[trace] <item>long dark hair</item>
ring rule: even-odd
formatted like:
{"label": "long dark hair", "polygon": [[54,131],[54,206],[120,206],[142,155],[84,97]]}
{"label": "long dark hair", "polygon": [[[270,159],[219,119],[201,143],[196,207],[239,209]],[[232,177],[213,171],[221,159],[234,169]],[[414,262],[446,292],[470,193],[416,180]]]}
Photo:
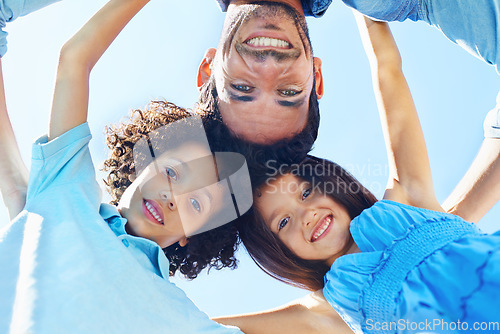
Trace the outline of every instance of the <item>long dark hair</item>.
{"label": "long dark hair", "polygon": [[[330,268],[324,261],[302,259],[293,253],[269,228],[262,217],[254,208],[253,209],[236,221],[239,235],[248,252],[257,265],[266,273],[279,280],[288,284],[313,291],[320,289],[324,286],[324,276]],[[309,156],[299,164],[280,169],[286,173],[292,173],[301,179],[315,185],[319,184],[318,189],[325,189],[325,194],[330,197],[345,208],[352,219],[360,214],[363,210],[372,206],[377,200],[375,196],[347,171],[335,163],[324,159]]]}

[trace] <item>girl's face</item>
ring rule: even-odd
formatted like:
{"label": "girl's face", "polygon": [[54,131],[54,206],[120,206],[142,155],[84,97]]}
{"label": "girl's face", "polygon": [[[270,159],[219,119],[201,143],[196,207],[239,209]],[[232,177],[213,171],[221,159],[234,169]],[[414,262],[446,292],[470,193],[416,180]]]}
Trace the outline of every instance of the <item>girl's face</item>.
{"label": "girl's face", "polygon": [[214,214],[219,211],[223,204],[227,191],[218,183],[216,167],[210,151],[195,143],[186,143],[161,155],[148,165],[126,190],[121,199],[118,207],[121,215],[128,220],[126,227],[128,233],[155,241],[163,248],[167,247],[177,242],[184,246],[187,241],[187,237],[194,234],[207,223]]}
{"label": "girl's face", "polygon": [[254,200],[255,207],[273,233],[293,252],[300,258],[308,260],[323,260],[330,266],[338,257],[354,250],[355,246],[349,230],[351,219],[346,209],[331,198],[312,188],[308,182],[303,181],[291,174],[287,174],[271,181],[259,189],[261,193]]}

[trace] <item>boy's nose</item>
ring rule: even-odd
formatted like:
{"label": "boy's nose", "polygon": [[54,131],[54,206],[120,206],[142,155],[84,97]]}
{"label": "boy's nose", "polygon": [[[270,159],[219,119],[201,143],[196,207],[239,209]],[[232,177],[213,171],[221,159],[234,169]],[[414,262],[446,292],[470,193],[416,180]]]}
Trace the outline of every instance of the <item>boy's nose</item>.
{"label": "boy's nose", "polygon": [[173,211],[176,209],[176,205],[171,192],[169,191],[161,191],[160,193],[160,197],[162,201],[166,204],[169,209]]}

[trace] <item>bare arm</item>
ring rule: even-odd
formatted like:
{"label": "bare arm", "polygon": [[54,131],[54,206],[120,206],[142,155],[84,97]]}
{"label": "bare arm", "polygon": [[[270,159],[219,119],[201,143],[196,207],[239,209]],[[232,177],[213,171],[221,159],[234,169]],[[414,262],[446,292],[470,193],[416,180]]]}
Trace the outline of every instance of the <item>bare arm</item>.
{"label": "bare arm", "polygon": [[446,211],[459,216],[470,222],[478,222],[500,199],[500,138],[485,138],[478,153],[466,174],[443,204],[443,207]]}
{"label": "bare arm", "polygon": [[5,205],[8,211],[10,219],[13,219],[23,208],[25,204],[28,179],[28,171],[21,157],[19,149],[7,111],[1,62],[0,59],[0,190]]}
{"label": "bare arm", "polygon": [[150,0],[111,0],[84,25],[63,47],[61,51],[58,69],[49,129],[49,138],[52,139],[85,122],[87,118],[89,87],[89,76],[92,69],[102,55],[120,32],[139,10],[147,4]]}
{"label": "bare arm", "polygon": [[357,16],[358,25],[365,49],[369,59],[372,71],[373,83],[384,134],[390,169],[389,181],[384,198],[415,206],[442,211],[442,209],[436,199],[433,186],[430,166],[425,141],[416,110],[411,94],[402,70],[402,64],[400,54],[387,23],[375,22],[358,14]]}
{"label": "bare arm", "polygon": [[353,333],[350,329],[331,306],[325,299],[320,290],[310,294],[305,297],[275,309],[256,313],[216,318],[214,320],[223,324],[237,326],[246,334],[304,334],[302,333],[312,334],[316,333],[321,334]]}
{"label": "bare arm", "polygon": [[[89,76],[93,67],[117,35],[130,20],[150,0],[111,0],[71,39],[64,46],[61,51],[49,129],[49,138],[54,138],[76,126],[85,122],[87,118]],[[26,200],[26,193],[28,178],[28,171],[21,157],[7,111],[5,99],[3,77],[0,65],[0,189],[4,203],[9,211],[10,219],[14,218],[23,208]]]}

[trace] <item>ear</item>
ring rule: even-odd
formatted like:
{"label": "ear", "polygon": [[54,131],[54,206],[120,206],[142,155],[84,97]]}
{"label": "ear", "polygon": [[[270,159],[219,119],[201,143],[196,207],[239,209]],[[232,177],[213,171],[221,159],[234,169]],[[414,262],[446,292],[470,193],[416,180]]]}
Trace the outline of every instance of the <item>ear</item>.
{"label": "ear", "polygon": [[190,240],[186,237],[183,237],[182,239],[178,241],[178,242],[181,247],[185,247],[189,241]]}
{"label": "ear", "polygon": [[210,67],[216,53],[216,49],[214,48],[209,48],[205,53],[204,57],[202,61],[199,66],[197,77],[197,86],[200,90],[202,86],[207,83],[211,75],[211,71]]}
{"label": "ear", "polygon": [[323,84],[323,77],[321,68],[322,64],[322,62],[320,58],[314,57],[313,62],[314,62],[314,66],[315,74],[314,72],[315,78],[315,88],[318,100],[319,99],[321,99],[323,95],[324,91]]}

